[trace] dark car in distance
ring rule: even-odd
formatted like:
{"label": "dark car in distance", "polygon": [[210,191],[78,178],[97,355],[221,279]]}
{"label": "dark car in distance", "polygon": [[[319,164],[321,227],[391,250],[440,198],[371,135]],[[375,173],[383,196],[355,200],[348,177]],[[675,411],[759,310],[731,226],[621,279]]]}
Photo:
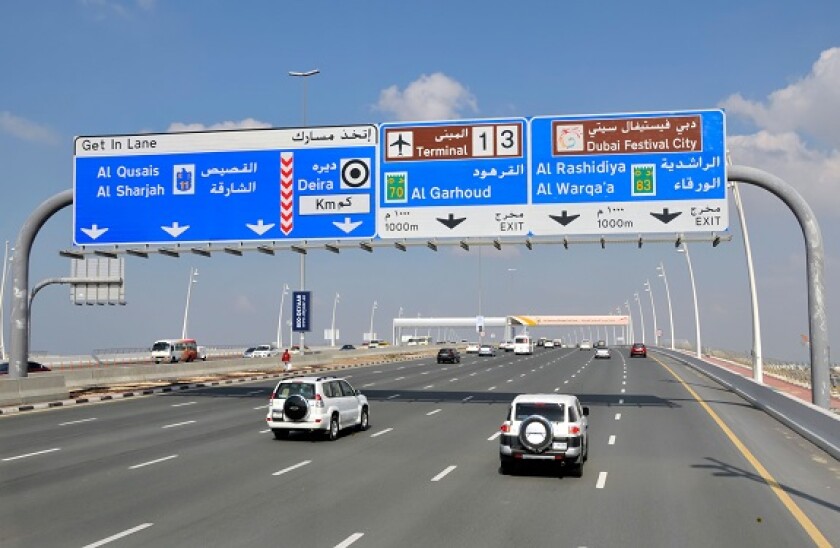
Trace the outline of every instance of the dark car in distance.
{"label": "dark car in distance", "polygon": [[[49,367],[45,366],[40,363],[32,361],[28,361],[28,373],[39,372],[47,372],[52,370]],[[9,372],[9,361],[5,361],[0,363],[0,375],[7,375]]]}
{"label": "dark car in distance", "polygon": [[350,344],[345,344],[339,349],[342,351],[356,350],[354,349],[356,348],[354,345]]}
{"label": "dark car in distance", "polygon": [[460,363],[460,354],[456,349],[452,348],[443,348],[438,351],[437,356],[437,364],[446,363]]}
{"label": "dark car in distance", "polygon": [[638,356],[642,357],[646,357],[647,352],[645,344],[641,343],[633,343],[630,350],[630,358]]}

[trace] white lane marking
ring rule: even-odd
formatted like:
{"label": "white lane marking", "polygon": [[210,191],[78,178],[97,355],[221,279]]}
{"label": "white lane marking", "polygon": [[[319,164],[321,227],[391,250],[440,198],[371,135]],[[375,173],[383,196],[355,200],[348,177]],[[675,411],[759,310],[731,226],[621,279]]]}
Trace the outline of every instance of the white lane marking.
{"label": "white lane marking", "polygon": [[439,481],[451,472],[457,468],[457,466],[453,465],[451,465],[442,471],[437,475],[431,479],[432,482],[436,482]]}
{"label": "white lane marking", "polygon": [[397,370],[401,370],[405,369],[405,366],[400,366],[402,367],[398,367]]}
{"label": "white lane marking", "polygon": [[615,420],[620,420],[621,418],[621,413],[616,413],[615,416]]}
{"label": "white lane marking", "polygon": [[255,410],[258,410],[267,408],[270,406],[267,404],[264,405],[252,408]]}
{"label": "white lane marking", "polygon": [[615,444],[616,436],[614,435],[609,436],[608,445],[613,445]]}
{"label": "white lane marking", "polygon": [[619,404],[624,404],[624,399],[619,399],[619,403],[618,401]]}
{"label": "white lane marking", "polygon": [[162,426],[161,428],[170,428],[191,424],[197,422],[194,420],[190,420],[192,421],[186,421],[178,423],[175,423],[167,425]]}
{"label": "white lane marking", "polygon": [[271,475],[278,476],[309,464],[313,461],[310,460],[306,460],[299,463],[278,471]]}
{"label": "white lane marking", "polygon": [[142,530],[152,526],[154,523],[145,523],[126,530],[106,538],[90,544],[84,546],[83,548],[97,548],[104,545]]}
{"label": "white lane marking", "polygon": [[340,543],[333,548],[346,548],[348,547],[364,536],[364,533],[356,532]]}
{"label": "white lane marking", "polygon": [[496,390],[497,387],[495,386],[493,386],[488,388],[488,391]]}
{"label": "white lane marking", "polygon": [[532,369],[531,372],[536,372],[536,369]]}
{"label": "white lane marking", "polygon": [[394,379],[396,381],[403,380],[406,378],[403,376],[399,377],[398,377]]}
{"label": "white lane marking", "polygon": [[520,374],[520,378],[523,377],[525,377],[525,374]]}
{"label": "white lane marking", "polygon": [[260,434],[263,434],[271,432],[271,429],[267,429],[259,431]]}
{"label": "white lane marking", "polygon": [[439,409],[434,410],[428,413],[425,414],[428,416],[429,416],[433,415],[442,411],[443,410],[439,408]]}
{"label": "white lane marking", "polygon": [[558,392],[560,389],[561,388],[557,387],[554,389],[554,392]]}
{"label": "white lane marking", "polygon": [[572,374],[571,377],[574,378],[576,377],[576,374]]}
{"label": "white lane marking", "polygon": [[607,472],[603,471],[601,473],[600,471],[596,484],[596,489],[602,489],[604,488],[607,476]]}
{"label": "white lane marking", "polygon": [[161,458],[135,465],[129,467],[129,470],[137,469],[143,467],[161,462],[176,458],[179,456],[177,455],[171,455],[166,457]]}
{"label": "white lane marking", "polygon": [[626,381],[622,381],[622,385],[626,385]]}
{"label": "white lane marking", "polygon": [[57,424],[59,425],[57,426],[62,426],[71,425],[89,422],[97,420],[97,418],[86,418],[88,419],[83,419],[72,421]]}
{"label": "white lane marking", "polygon": [[458,378],[453,378],[448,382],[454,382],[458,380]]}
{"label": "white lane marking", "polygon": [[375,383],[368,383],[363,385],[360,387],[365,388],[370,387],[375,385]]}
{"label": "white lane marking", "polygon": [[501,431],[498,431],[488,438],[487,437],[487,441],[492,441],[496,439],[501,435]]}
{"label": "white lane marking", "polygon": [[3,462],[6,462],[39,455],[57,451],[61,448],[53,448],[51,449],[34,452],[6,458],[2,459]]}
{"label": "white lane marking", "polygon": [[474,396],[468,396],[464,398],[463,397],[462,402],[466,402],[474,398],[472,397]]}
{"label": "white lane marking", "polygon": [[625,390],[623,387],[621,390],[622,395],[624,392],[625,394]]}
{"label": "white lane marking", "polygon": [[424,389],[429,389],[433,387],[435,385],[428,385],[424,387],[422,388]]}
{"label": "white lane marking", "polygon": [[425,372],[421,372],[421,375],[426,375],[430,373],[427,371],[423,371]]}
{"label": "white lane marking", "polygon": [[564,384],[568,384],[569,382],[569,380],[565,380],[564,383]]}
{"label": "white lane marking", "polygon": [[371,435],[370,437],[374,438],[389,432],[393,430],[393,428],[389,428],[382,430]]}
{"label": "white lane marking", "polygon": [[378,371],[373,371],[373,373],[378,374],[383,372],[380,370],[376,370]]}
{"label": "white lane marking", "polygon": [[192,405],[199,403],[196,401],[191,401],[189,402],[185,402],[176,404],[172,404],[171,407],[175,408],[176,407],[180,407]]}
{"label": "white lane marking", "polygon": [[510,383],[514,382],[513,379],[510,379],[505,382]]}
{"label": "white lane marking", "polygon": [[474,372],[469,375],[470,376],[474,376],[478,373]]}
{"label": "white lane marking", "polygon": [[388,400],[396,398],[400,396],[400,394],[395,394],[385,398]]}

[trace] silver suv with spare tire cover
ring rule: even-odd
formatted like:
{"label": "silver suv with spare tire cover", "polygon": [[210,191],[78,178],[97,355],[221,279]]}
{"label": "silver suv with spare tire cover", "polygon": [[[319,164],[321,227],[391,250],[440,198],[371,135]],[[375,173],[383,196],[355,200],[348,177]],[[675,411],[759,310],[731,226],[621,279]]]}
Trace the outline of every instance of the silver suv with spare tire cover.
{"label": "silver suv with spare tire cover", "polygon": [[584,464],[588,457],[588,407],[583,407],[576,396],[556,394],[526,394],[516,396],[510,406],[507,417],[501,426],[500,445],[500,455],[501,473],[506,474],[513,473],[517,465],[530,461],[548,461],[562,464],[574,477],[582,477]]}
{"label": "silver suv with spare tire cover", "polygon": [[342,429],[354,427],[361,432],[369,428],[369,404],[367,398],[351,386],[347,380],[333,376],[301,377],[283,379],[276,386],[271,395],[266,421],[277,439],[286,439],[291,431],[324,432],[331,441],[337,439]]}

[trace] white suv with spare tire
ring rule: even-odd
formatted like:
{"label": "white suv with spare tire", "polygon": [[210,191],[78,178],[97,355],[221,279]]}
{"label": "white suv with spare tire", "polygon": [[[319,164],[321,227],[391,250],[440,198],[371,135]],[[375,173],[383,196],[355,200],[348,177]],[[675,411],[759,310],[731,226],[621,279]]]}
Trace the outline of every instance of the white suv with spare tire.
{"label": "white suv with spare tire", "polygon": [[369,426],[369,406],[367,398],[351,386],[347,380],[333,376],[301,377],[283,379],[276,386],[271,395],[266,421],[277,439],[286,439],[291,431],[324,432],[331,441],[337,439],[342,429],[353,427],[360,431],[367,430]]}
{"label": "white suv with spare tire", "polygon": [[500,445],[500,455],[501,473],[508,474],[514,472],[517,465],[530,461],[549,461],[561,464],[576,477],[582,477],[584,463],[588,457],[588,407],[582,407],[577,397],[573,395],[549,394],[526,394],[516,396],[509,407],[508,416],[501,426]]}

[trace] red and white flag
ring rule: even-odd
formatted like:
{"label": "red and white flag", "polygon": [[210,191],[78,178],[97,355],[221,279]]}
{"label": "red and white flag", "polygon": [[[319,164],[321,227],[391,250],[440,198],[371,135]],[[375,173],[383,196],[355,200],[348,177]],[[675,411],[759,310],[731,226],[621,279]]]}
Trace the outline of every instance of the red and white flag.
{"label": "red and white flag", "polygon": [[292,231],[294,226],[293,201],[294,190],[293,177],[293,164],[294,154],[290,152],[281,153],[280,180],[280,228],[284,235],[288,235]]}

